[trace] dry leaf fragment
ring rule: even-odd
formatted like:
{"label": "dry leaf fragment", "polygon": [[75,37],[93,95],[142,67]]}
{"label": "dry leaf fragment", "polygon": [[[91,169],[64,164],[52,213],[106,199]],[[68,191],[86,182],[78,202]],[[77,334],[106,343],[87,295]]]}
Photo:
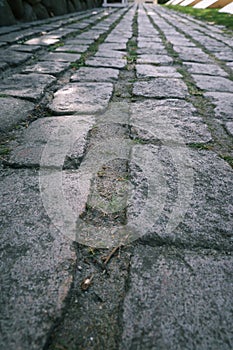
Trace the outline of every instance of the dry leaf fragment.
{"label": "dry leaf fragment", "polygon": [[84,291],[86,291],[90,286],[92,282],[94,275],[91,275],[91,276],[84,279],[81,283],[81,289]]}

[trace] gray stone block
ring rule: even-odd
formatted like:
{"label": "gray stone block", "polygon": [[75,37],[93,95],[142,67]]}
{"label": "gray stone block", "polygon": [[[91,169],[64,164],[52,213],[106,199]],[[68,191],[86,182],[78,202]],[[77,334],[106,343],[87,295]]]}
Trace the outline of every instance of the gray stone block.
{"label": "gray stone block", "polygon": [[174,100],[168,100],[137,102],[132,105],[131,110],[130,124],[131,126],[131,135],[144,141],[153,143],[158,142],[163,142],[171,144],[182,144],[203,143],[210,142],[212,138],[207,126],[202,120],[202,119],[197,113],[192,105],[184,101]]}
{"label": "gray stone block", "polygon": [[147,64],[143,65],[144,64],[139,65],[139,63],[136,67],[137,78],[155,78],[159,77],[176,78],[180,78],[182,77],[180,73],[178,73],[174,67],[166,66],[156,66]]}
{"label": "gray stone block", "polygon": [[63,138],[69,132],[71,136],[74,129],[79,131],[75,135],[75,141],[71,148],[64,157],[64,168],[77,168],[84,155],[87,145],[87,138],[92,126],[93,126],[94,121],[92,117],[86,116],[83,118],[77,116],[73,117],[65,117],[52,117],[39,119],[35,121],[24,131],[23,135],[19,134],[17,138],[17,147],[13,146],[11,154],[8,163],[15,166],[20,167],[24,166],[31,167],[37,167],[40,165],[42,153],[45,152],[45,148],[52,135],[57,136],[57,140],[61,139],[61,142],[53,143],[52,154],[47,156],[50,161],[50,167],[56,167],[57,158],[55,152],[59,155],[62,151],[62,147],[64,147]]}
{"label": "gray stone block", "polygon": [[4,80],[0,84],[0,93],[8,95],[15,97],[20,97],[34,101],[38,100],[44,95],[45,89],[53,84],[57,80],[53,76],[49,75],[45,75],[32,73],[27,75],[21,74],[16,74]]}
{"label": "gray stone block", "polygon": [[[73,271],[76,258],[72,242],[63,231],[58,230],[51,221],[44,208],[39,190],[39,176],[37,171],[27,169],[15,171],[6,169],[1,175],[0,197],[1,203],[1,215],[4,219],[2,223],[1,245],[2,249],[1,258],[1,277],[2,281],[1,294],[1,316],[4,320],[1,331],[0,348],[5,349],[43,349],[47,340],[48,334],[56,319],[60,317],[62,308],[73,280]],[[75,197],[75,193],[70,191],[70,187],[74,187],[77,180],[74,173],[63,172],[63,188],[67,198]],[[76,206],[79,206],[76,199]],[[81,197],[79,201],[81,206]]]}
{"label": "gray stone block", "polygon": [[0,59],[5,62],[12,66],[16,66],[21,64],[28,60],[32,57],[32,54],[30,53],[20,52],[13,50],[10,48],[8,49],[2,50],[0,53]]}
{"label": "gray stone block", "polygon": [[137,63],[144,64],[155,64],[166,65],[171,64],[173,63],[173,59],[169,56],[165,55],[163,55],[142,54],[137,57]]}
{"label": "gray stone block", "polygon": [[113,85],[110,83],[72,83],[68,84],[54,94],[54,98],[52,102],[49,106],[50,110],[54,113],[59,115],[72,114],[89,114],[101,112],[107,108],[110,99],[113,91]]}
{"label": "gray stone block", "polygon": [[76,45],[66,44],[63,46],[61,46],[55,49],[57,50],[54,51],[59,52],[65,52],[70,53],[68,52],[77,53],[81,53],[85,52],[88,48],[88,46],[86,45],[74,44]]}
{"label": "gray stone block", "polygon": [[204,64],[200,63],[184,62],[184,65],[190,73],[195,74],[211,75],[216,76],[228,76],[228,74],[216,64]]}
{"label": "gray stone block", "polygon": [[69,68],[70,64],[69,62],[66,62],[58,60],[59,61],[52,61],[54,62],[49,61],[45,61],[39,62],[33,65],[27,66],[23,69],[23,72],[27,73],[31,73],[50,74],[56,76],[58,76]]}
{"label": "gray stone block", "polygon": [[203,95],[211,99],[212,103],[216,106],[214,110],[215,112],[215,116],[222,119],[227,119],[232,120],[233,100],[233,93],[217,92],[207,92]]}
{"label": "gray stone block", "polygon": [[140,145],[134,147],[130,166],[133,178],[137,179],[138,187],[142,187],[143,191],[134,190],[129,204],[128,221],[135,238],[140,237],[144,243],[155,244],[170,244],[178,246],[197,247],[220,249],[228,251],[233,249],[232,223],[233,224],[232,212],[233,194],[232,196],[233,176],[232,168],[224,161],[212,152],[192,150],[181,144],[172,143],[168,141],[160,143],[164,146]]}
{"label": "gray stone block", "polygon": [[96,57],[94,58],[90,58],[86,60],[86,64],[90,66],[101,67],[119,68],[120,69],[124,68],[127,63],[126,59],[116,59],[108,58]]}
{"label": "gray stone block", "polygon": [[188,94],[188,90],[185,84],[181,79],[171,78],[168,79],[164,78],[159,78],[148,81],[149,82],[144,82],[142,81],[134,83],[133,92],[134,95],[139,96],[150,97],[165,98],[185,98]]}
{"label": "gray stone block", "polygon": [[208,78],[204,75],[192,75],[193,78],[199,88],[206,91],[221,92],[229,92],[229,93],[233,92],[233,83],[232,81],[228,79],[223,77],[209,76]]}
{"label": "gray stone block", "polygon": [[232,257],[215,251],[200,251],[178,250],[171,248],[166,248],[139,246],[135,249],[131,264],[128,290],[123,305],[123,322],[122,326],[123,332],[119,350],[127,350],[131,349],[138,350],[164,349],[168,350],[179,349],[208,349],[216,350],[223,349],[230,350],[233,346],[231,326],[232,322],[232,300],[233,296],[231,287],[232,265]]}
{"label": "gray stone block", "polygon": [[[40,60],[43,61],[52,61],[53,63],[56,62],[70,62],[68,63],[74,62],[80,59],[81,55],[80,54],[72,53],[59,52],[55,52],[53,53],[49,53],[46,55],[41,57]],[[51,62],[50,63],[51,65]]]}
{"label": "gray stone block", "polygon": [[119,75],[119,70],[115,69],[107,68],[99,68],[85,67],[81,67],[76,73],[71,76],[71,81],[74,82],[82,81],[109,82],[113,82],[117,80]]}
{"label": "gray stone block", "polygon": [[233,137],[233,122],[227,122],[226,124],[226,128],[229,134]]}
{"label": "gray stone block", "polygon": [[30,102],[21,100],[19,99],[8,97],[0,97],[0,108],[1,112],[0,117],[0,133],[2,132],[6,132],[10,130],[16,125],[27,118],[30,113],[33,109],[34,108],[34,104]]}

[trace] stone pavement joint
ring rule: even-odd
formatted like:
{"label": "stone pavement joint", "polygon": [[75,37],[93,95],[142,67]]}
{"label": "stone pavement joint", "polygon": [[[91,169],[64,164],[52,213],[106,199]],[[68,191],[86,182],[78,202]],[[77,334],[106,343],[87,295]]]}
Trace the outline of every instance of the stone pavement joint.
{"label": "stone pavement joint", "polygon": [[[9,350],[102,349],[116,350],[187,349],[231,350],[233,346],[232,323],[233,319],[232,296],[233,129],[232,110],[233,106],[232,35],[217,27],[161,6],[132,4],[128,8],[96,9],[36,22],[0,28],[0,102],[1,112],[0,141],[1,261],[1,294],[0,309],[1,329],[0,348]],[[82,283],[88,279],[90,283],[84,292]],[[106,256],[111,256],[108,265],[104,263]]]}

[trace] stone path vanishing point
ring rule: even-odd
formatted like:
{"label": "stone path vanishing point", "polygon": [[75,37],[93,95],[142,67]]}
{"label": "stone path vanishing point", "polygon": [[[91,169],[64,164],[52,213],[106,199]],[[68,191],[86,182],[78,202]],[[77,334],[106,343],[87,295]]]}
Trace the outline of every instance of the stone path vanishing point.
{"label": "stone path vanishing point", "polygon": [[[2,78],[0,84],[1,180],[0,195],[2,219],[1,226],[1,333],[0,348],[4,350],[71,350],[75,349],[168,350],[229,350],[233,349],[232,237],[233,221],[233,203],[232,199],[233,177],[232,167],[233,161],[233,74],[232,35],[220,28],[174,12],[160,6],[141,5],[122,9],[98,9],[38,22],[0,28],[0,70]],[[82,221],[76,221],[79,213]]]}

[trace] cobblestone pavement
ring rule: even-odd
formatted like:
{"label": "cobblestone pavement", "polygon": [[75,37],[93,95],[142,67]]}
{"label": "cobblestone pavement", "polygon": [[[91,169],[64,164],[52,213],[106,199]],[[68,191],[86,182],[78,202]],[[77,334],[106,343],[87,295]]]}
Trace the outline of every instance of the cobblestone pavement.
{"label": "cobblestone pavement", "polygon": [[0,28],[0,73],[3,78],[0,83],[1,183],[1,331],[0,348],[10,350],[71,350],[75,349],[170,350],[222,350],[233,349],[232,316],[232,246],[233,208],[232,194],[233,180],[233,73],[232,34],[221,28],[172,11],[160,6],[142,5],[118,9],[97,9],[42,21]]}

